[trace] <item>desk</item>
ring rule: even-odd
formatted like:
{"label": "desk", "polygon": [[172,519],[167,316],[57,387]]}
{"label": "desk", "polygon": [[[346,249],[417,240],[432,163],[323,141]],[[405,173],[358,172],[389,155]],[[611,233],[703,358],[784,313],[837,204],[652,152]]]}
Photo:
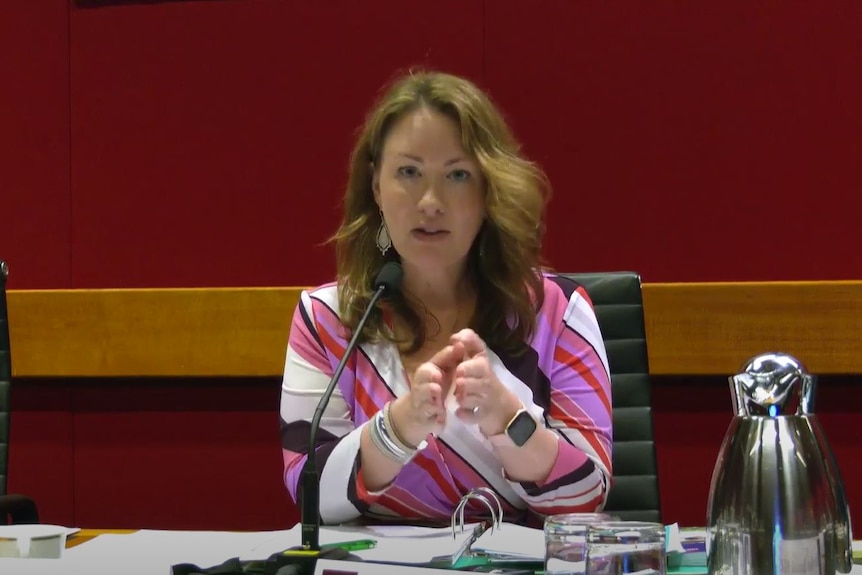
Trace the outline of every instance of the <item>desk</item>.
{"label": "desk", "polygon": [[137,529],[82,529],[66,540],[66,549],[80,545],[89,541],[102,534],[129,534],[134,533]]}
{"label": "desk", "polygon": [[[71,548],[88,542],[101,535],[107,534],[118,535],[131,534],[139,531],[135,529],[81,529],[78,533],[67,539],[66,548]],[[854,541],[853,547],[854,551],[854,566],[850,575],[862,575],[862,541]],[[705,573],[705,571],[697,568],[685,567],[678,570],[669,570],[668,575],[676,575]]]}

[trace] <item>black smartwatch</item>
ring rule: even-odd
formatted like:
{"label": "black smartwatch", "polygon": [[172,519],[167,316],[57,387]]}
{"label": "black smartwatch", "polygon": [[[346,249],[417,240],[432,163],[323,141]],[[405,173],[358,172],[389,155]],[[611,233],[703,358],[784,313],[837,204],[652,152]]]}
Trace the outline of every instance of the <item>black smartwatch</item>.
{"label": "black smartwatch", "polygon": [[522,447],[533,435],[538,427],[537,422],[527,410],[525,407],[521,407],[507,425],[504,433],[488,437],[492,445],[499,446],[511,446]]}

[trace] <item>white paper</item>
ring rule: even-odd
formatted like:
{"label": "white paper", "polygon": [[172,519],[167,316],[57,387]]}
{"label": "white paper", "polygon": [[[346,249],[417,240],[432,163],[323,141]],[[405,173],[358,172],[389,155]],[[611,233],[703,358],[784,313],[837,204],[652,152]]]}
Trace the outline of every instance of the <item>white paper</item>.
{"label": "white paper", "polygon": [[143,530],[128,534],[104,534],[77,546],[67,549],[62,561],[89,568],[98,568],[100,574],[106,565],[113,568],[113,572],[134,573],[160,573],[169,574],[172,565],[180,563],[191,563],[203,567],[218,565],[230,558],[253,554],[258,547],[278,547],[278,551],[300,542],[299,528],[290,530],[263,532],[174,531]]}
{"label": "white paper", "polygon": [[321,528],[320,543],[326,544],[368,537],[377,539],[377,546],[373,549],[351,552],[364,560],[413,564],[426,563],[435,558],[451,556],[466,548],[471,539],[473,530],[477,524],[468,524],[463,532],[458,529],[454,537],[450,527],[440,528],[418,527],[403,525]]}
{"label": "white paper", "polygon": [[[68,562],[62,559],[6,558],[0,558],[0,573],[6,574],[23,575],[62,575],[72,572],[68,566]],[[102,575],[100,572],[93,575]],[[107,571],[103,571],[107,575]]]}
{"label": "white paper", "polygon": [[668,554],[675,553],[685,553],[685,549],[682,545],[682,539],[683,539],[678,523],[674,523],[665,527],[666,539],[665,543],[666,545],[666,551]]}
{"label": "white paper", "polygon": [[487,529],[472,546],[473,550],[495,555],[510,556],[514,558],[522,558],[528,560],[543,560],[545,552],[544,532],[540,529],[530,528],[510,523],[503,523],[501,527],[493,530]]}
{"label": "white paper", "polygon": [[[39,567],[45,569],[65,568],[45,572],[49,573],[78,572],[71,569],[72,564],[83,572],[89,569],[96,573],[146,573],[169,574],[172,564],[190,563],[203,567],[212,567],[234,557],[244,560],[263,560],[275,553],[301,545],[301,529],[298,525],[289,530],[257,532],[189,531],[143,530],[128,534],[104,534],[82,544],[66,550],[63,559],[53,560],[54,564]],[[423,563],[439,556],[449,556],[466,546],[475,523],[454,538],[450,528],[431,528],[400,525],[351,527],[322,527],[320,533],[320,543],[325,544],[372,538],[378,542],[374,549],[352,552],[366,561],[400,562],[408,564]],[[3,567],[7,563],[0,563],[0,573],[6,573]],[[21,573],[35,573],[40,571],[27,570]],[[36,569],[31,563],[28,569]]]}
{"label": "white paper", "polygon": [[339,561],[324,559],[320,559],[316,564],[315,575],[345,574],[356,575],[402,575],[406,574],[423,575],[440,575],[442,570],[409,566],[391,565],[384,565],[378,564],[347,561]]}
{"label": "white paper", "polygon": [[[126,575],[169,575],[171,566],[178,563],[194,563],[202,567],[217,565],[233,557],[244,559],[264,559],[277,552],[301,544],[301,529],[297,526],[290,530],[245,533],[185,531],[159,531],[145,530],[130,534],[106,534],[66,550],[62,559],[0,559],[0,573],[20,575],[67,575],[71,573],[86,573],[90,575],[116,575],[119,571]],[[416,553],[429,558],[440,549],[450,550],[457,546],[448,528],[436,530],[409,526],[385,526],[381,528],[322,528],[321,543],[344,541],[370,537],[378,539],[378,549],[355,553],[367,560],[397,561],[403,558],[412,563],[418,559]],[[509,554],[520,553],[535,557],[544,553],[543,531],[506,523],[493,535],[486,533],[479,540],[494,543],[486,547]],[[389,574],[439,572],[439,570],[322,560],[318,564],[358,573]],[[851,574],[862,575],[862,565],[854,565]],[[857,541],[853,546],[858,549],[861,544]],[[498,550],[498,543],[506,546]],[[482,547],[481,542],[472,547]],[[362,572],[355,566],[363,566]]]}
{"label": "white paper", "polygon": [[[385,537],[412,538],[416,538],[439,537],[445,535],[451,536],[451,528],[437,528],[406,525],[370,525],[361,529],[367,530],[370,535]],[[472,531],[479,523],[470,523],[465,525],[464,531]]]}

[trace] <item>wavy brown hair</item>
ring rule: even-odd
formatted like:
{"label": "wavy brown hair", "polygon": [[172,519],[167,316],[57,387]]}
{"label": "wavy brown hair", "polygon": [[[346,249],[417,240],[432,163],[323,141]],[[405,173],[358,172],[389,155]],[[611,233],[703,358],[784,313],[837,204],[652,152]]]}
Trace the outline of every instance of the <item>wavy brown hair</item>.
{"label": "wavy brown hair", "polygon": [[[502,116],[486,94],[468,80],[440,72],[412,72],[398,79],[388,88],[368,115],[353,149],[341,225],[335,235],[340,309],[344,325],[353,331],[372,296],[372,282],[386,260],[376,247],[376,237],[381,221],[379,209],[374,199],[372,181],[374,166],[379,166],[384,143],[393,124],[404,115],[425,106],[450,117],[459,125],[464,150],[475,159],[484,175],[486,219],[468,255],[468,267],[478,294],[476,309],[470,325],[490,347],[515,352],[521,350],[536,328],[536,314],[545,299],[540,267],[544,209],[550,191],[544,172],[520,154],[519,146]],[[399,292],[385,304],[411,327],[412,338],[398,342],[385,328],[381,313],[371,315],[360,337],[360,341],[393,340],[408,354],[420,349],[426,338],[426,326],[408,295]]]}

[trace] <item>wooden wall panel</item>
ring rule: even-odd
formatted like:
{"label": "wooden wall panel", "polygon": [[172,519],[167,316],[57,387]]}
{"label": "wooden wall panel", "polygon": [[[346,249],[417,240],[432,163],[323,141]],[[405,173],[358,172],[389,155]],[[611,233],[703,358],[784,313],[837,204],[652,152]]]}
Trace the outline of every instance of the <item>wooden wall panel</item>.
{"label": "wooden wall panel", "polygon": [[9,293],[10,333],[14,352],[13,375],[20,377],[38,375],[59,377],[234,376],[277,375],[282,370],[291,318],[300,293],[297,289],[255,288],[234,289],[222,288],[213,290],[200,289],[116,290],[40,290]]}
{"label": "wooden wall panel", "polygon": [[767,351],[783,351],[798,357],[812,373],[862,373],[862,282],[857,281],[831,282],[804,282],[645,284],[644,301],[651,369],[656,374],[734,374],[753,355]]}
{"label": "wooden wall panel", "polygon": [[[292,315],[302,288],[198,288],[194,289],[70,290],[11,291],[9,295],[11,337],[15,353],[14,372],[16,376],[82,377],[169,376],[280,376]],[[777,282],[644,284],[643,289],[651,372],[662,375],[734,374],[751,355],[776,349],[796,355],[814,373],[862,373],[862,281],[830,282]]]}

